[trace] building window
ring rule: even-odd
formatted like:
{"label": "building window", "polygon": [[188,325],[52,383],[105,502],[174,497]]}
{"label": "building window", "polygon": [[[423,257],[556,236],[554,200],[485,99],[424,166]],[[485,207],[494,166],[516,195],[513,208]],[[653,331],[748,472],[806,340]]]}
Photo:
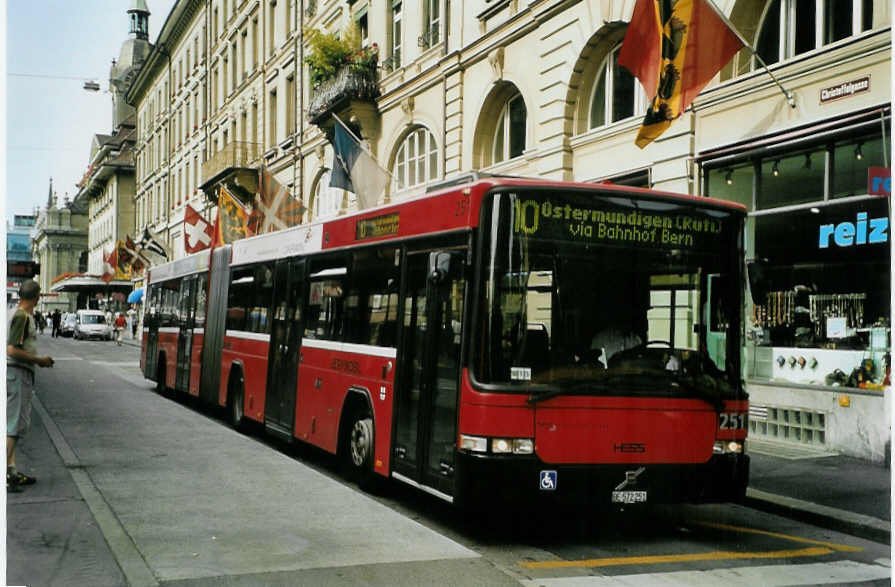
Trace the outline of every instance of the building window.
{"label": "building window", "polygon": [[441,0],[426,0],[425,5],[425,14],[426,18],[423,39],[423,46],[430,47],[437,45],[440,41],[441,13],[440,8]]}
{"label": "building window", "polygon": [[285,88],[286,94],[286,133],[290,136],[296,132],[296,101],[295,80],[293,75],[286,78],[286,84]]}
{"label": "building window", "polygon": [[269,125],[268,129],[269,135],[268,146],[272,147],[277,144],[277,90],[272,90],[269,95],[269,110],[268,114],[269,118]]}
{"label": "building window", "polygon": [[621,46],[619,45],[608,55],[596,78],[591,95],[590,106],[589,129],[598,128],[614,122],[635,116],[642,116],[646,111],[648,100],[640,85],[632,75],[623,67],[619,66],[618,59]]}
{"label": "building window", "polygon": [[273,1],[268,4],[268,54],[269,56],[273,54],[276,46],[275,40],[276,28],[276,17],[277,3]]}
{"label": "building window", "polygon": [[393,69],[401,67],[402,29],[402,1],[393,1],[391,11],[391,35],[390,39],[391,45],[391,65]]}
{"label": "building window", "polygon": [[493,141],[492,160],[494,164],[522,155],[526,145],[526,126],[527,116],[525,104],[521,94],[517,93],[507,101],[499,116]]}
{"label": "building window", "polygon": [[424,127],[419,127],[408,134],[401,144],[396,155],[392,172],[393,178],[393,190],[398,191],[424,184],[437,178],[438,174],[438,151],[434,136]]}
{"label": "building window", "polygon": [[330,170],[326,170],[320,175],[313,191],[310,208],[312,217],[307,220],[317,220],[337,216],[341,210],[344,197],[344,190],[330,187],[331,174]]}
{"label": "building window", "polygon": [[[759,55],[767,64],[779,62],[849,37],[858,35],[872,28],[873,18],[873,0],[773,0],[766,8],[761,21],[756,48]],[[752,68],[758,67],[753,58]]]}
{"label": "building window", "polygon": [[370,43],[369,34],[368,11],[365,7],[362,12],[356,18],[357,25],[362,47],[367,47]]}

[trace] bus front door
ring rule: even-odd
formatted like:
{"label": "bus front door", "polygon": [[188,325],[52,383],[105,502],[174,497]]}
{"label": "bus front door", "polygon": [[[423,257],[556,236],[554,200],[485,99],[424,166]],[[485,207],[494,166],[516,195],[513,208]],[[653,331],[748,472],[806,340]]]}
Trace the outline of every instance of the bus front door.
{"label": "bus front door", "polygon": [[304,282],[305,262],[296,258],[277,261],[275,272],[273,316],[269,352],[267,386],[265,401],[265,425],[271,431],[287,438],[291,439],[294,426],[301,336],[303,331],[302,316],[304,303],[303,286]]}
{"label": "bus front door", "polygon": [[194,323],[196,292],[198,280],[196,275],[182,279],[180,286],[180,304],[178,320],[179,331],[177,342],[177,351],[175,381],[175,390],[181,392],[188,393],[189,389]]}
{"label": "bus front door", "polygon": [[446,495],[452,495],[458,399],[460,380],[460,333],[465,285],[463,268],[465,252],[458,251],[409,254],[407,260],[401,346],[401,370],[396,392],[397,421],[393,460],[396,477],[402,477]]}

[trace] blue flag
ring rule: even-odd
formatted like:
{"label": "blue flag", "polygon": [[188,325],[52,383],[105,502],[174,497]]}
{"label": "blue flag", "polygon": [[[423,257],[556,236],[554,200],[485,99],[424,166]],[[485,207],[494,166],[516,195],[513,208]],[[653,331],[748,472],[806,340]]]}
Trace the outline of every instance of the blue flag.
{"label": "blue flag", "polygon": [[347,190],[357,195],[359,208],[364,209],[374,206],[385,189],[389,180],[389,174],[377,162],[344,127],[342,122],[337,119],[334,137],[334,153],[333,168],[331,173],[330,186]]}

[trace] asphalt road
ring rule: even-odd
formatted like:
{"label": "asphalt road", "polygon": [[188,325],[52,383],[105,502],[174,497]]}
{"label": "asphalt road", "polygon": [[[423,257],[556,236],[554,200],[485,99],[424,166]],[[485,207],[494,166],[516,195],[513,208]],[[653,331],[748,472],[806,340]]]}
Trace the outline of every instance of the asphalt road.
{"label": "asphalt road", "polygon": [[619,512],[593,510],[565,512],[533,511],[468,518],[437,499],[396,483],[386,483],[371,495],[340,479],[334,458],[305,446],[297,448],[232,430],[216,415],[156,394],[138,370],[138,349],[112,343],[39,337],[39,348],[55,357],[57,366],[38,375],[39,401],[35,415],[42,425],[23,443],[18,464],[41,479],[23,493],[8,495],[7,582],[14,585],[180,585],[521,585],[542,586],[687,584],[770,585],[863,584],[890,585],[890,547],[735,505],[657,507]]}

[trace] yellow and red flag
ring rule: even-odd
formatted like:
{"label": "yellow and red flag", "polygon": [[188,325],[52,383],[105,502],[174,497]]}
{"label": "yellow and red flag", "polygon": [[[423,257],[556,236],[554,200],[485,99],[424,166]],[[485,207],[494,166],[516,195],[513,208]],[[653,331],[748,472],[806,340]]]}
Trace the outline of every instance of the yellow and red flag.
{"label": "yellow and red flag", "polygon": [[232,243],[247,236],[247,230],[246,226],[248,214],[242,203],[226,189],[222,186],[219,191],[218,206],[218,216],[216,224],[216,232],[214,246]]}
{"label": "yellow and red flag", "polygon": [[660,136],[685,110],[704,87],[744,45],[737,34],[728,27],[711,4],[711,0],[638,0],[619,56],[619,64],[627,68],[641,83],[651,102],[635,142],[641,149]]}

